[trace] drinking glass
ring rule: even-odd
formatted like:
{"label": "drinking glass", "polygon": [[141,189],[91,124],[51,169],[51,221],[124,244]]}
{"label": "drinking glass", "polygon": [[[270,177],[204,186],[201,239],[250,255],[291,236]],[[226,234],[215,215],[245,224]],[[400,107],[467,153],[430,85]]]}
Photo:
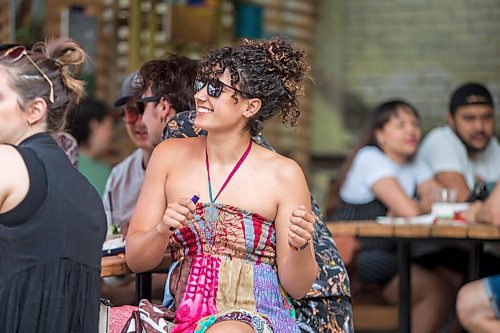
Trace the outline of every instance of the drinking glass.
{"label": "drinking glass", "polygon": [[436,219],[453,219],[456,200],[457,198],[457,193],[456,189],[450,188],[438,188],[433,191],[432,213]]}

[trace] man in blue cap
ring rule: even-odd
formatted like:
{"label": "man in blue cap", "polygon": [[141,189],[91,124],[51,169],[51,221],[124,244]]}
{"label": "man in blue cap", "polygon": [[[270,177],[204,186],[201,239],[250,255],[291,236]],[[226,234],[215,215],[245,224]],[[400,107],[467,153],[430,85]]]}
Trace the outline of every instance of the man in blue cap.
{"label": "man in blue cap", "polygon": [[[103,201],[105,209],[109,215],[111,225],[108,225],[108,232],[114,231],[126,235],[128,225],[134,210],[145,175],[145,169],[153,150],[147,129],[142,119],[142,115],[137,108],[137,101],[136,90],[140,87],[141,79],[137,70],[128,76],[122,85],[120,97],[115,101],[114,106],[121,109],[120,113],[128,136],[137,148],[127,157],[113,168],[107,180],[103,197]],[[110,299],[114,305],[132,304],[135,300],[135,285],[133,275],[128,275],[123,277],[114,277],[104,278],[101,289],[102,296]],[[166,276],[154,274],[153,290],[158,290],[161,297]]]}
{"label": "man in blue cap", "polygon": [[126,229],[130,220],[144,179],[145,169],[153,150],[153,146],[150,141],[147,129],[143,121],[142,116],[137,107],[137,97],[134,91],[139,88],[141,80],[137,71],[128,76],[122,85],[121,96],[115,101],[114,106],[121,109],[121,114],[128,136],[137,148],[134,152],[113,168],[106,184],[103,200],[106,209],[112,212],[112,224],[118,228]]}

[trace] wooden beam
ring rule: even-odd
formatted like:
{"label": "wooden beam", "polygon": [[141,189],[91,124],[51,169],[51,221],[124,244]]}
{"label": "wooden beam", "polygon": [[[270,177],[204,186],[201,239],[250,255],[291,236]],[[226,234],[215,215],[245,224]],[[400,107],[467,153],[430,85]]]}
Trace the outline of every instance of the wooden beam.
{"label": "wooden beam", "polygon": [[128,50],[129,54],[128,71],[131,72],[139,67],[141,63],[140,52],[141,40],[140,40],[142,24],[141,0],[131,0],[129,12],[129,46]]}

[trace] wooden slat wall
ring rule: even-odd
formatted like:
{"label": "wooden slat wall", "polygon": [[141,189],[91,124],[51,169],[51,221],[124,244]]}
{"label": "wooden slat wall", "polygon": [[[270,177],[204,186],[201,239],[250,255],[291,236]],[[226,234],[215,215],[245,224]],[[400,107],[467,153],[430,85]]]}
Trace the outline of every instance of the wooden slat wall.
{"label": "wooden slat wall", "polygon": [[9,0],[0,0],[0,42],[2,43],[9,42],[9,10]]}
{"label": "wooden slat wall", "polygon": [[[46,33],[48,37],[60,36],[61,11],[71,5],[81,5],[98,14],[98,43],[96,64],[97,68],[97,97],[110,103],[118,96],[121,83],[128,73],[138,68],[144,61],[158,57],[169,50],[169,17],[171,9],[170,0],[127,1],[113,0],[106,1],[96,0],[47,0],[47,18]],[[316,5],[314,0],[249,0],[245,2],[264,6],[264,36],[286,35],[296,42],[297,46],[308,53],[309,61],[312,65],[314,24]],[[297,129],[285,129],[278,118],[267,126],[265,133],[280,152],[296,160],[308,175],[310,160],[310,92],[312,88],[310,83],[306,89],[306,95],[301,102],[301,115]],[[218,35],[218,42],[223,44],[228,28],[220,19]],[[231,2],[226,0],[220,0],[219,5],[225,11]],[[212,45],[204,45],[204,49],[210,49]],[[0,18],[8,11],[2,10]]]}
{"label": "wooden slat wall", "polygon": [[86,0],[47,0],[47,7],[51,10],[47,10],[46,29],[46,34],[47,38],[55,38],[61,36],[61,12],[71,6],[77,5],[82,6],[97,17],[98,21],[97,32],[97,59],[92,59],[96,65],[96,97],[110,103],[110,97],[116,96],[118,92],[118,87],[115,82],[117,73],[115,64],[116,54],[116,41],[115,36],[116,16],[116,1]]}
{"label": "wooden slat wall", "polygon": [[110,97],[112,97],[111,103],[120,93],[120,84],[118,84],[118,72],[116,64],[116,56],[117,52],[116,45],[116,25],[117,19],[116,15],[117,11],[117,1],[95,1],[100,4],[100,14],[99,19],[97,57],[96,61],[97,69],[97,85],[96,96],[101,99],[109,102]]}

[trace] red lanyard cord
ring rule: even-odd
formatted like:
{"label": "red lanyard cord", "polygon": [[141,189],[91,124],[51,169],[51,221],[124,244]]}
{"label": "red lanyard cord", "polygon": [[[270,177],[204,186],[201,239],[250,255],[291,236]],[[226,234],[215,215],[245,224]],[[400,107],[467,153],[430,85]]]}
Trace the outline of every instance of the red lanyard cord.
{"label": "red lanyard cord", "polygon": [[208,155],[208,149],[206,146],[206,166],[208,178],[209,192],[210,199],[211,203],[214,203],[225,188],[235,173],[239,168],[248,155],[251,149],[252,145],[252,140],[250,140],[249,144],[245,151],[228,176],[225,181],[215,198],[213,198],[210,174],[209,162]]}

